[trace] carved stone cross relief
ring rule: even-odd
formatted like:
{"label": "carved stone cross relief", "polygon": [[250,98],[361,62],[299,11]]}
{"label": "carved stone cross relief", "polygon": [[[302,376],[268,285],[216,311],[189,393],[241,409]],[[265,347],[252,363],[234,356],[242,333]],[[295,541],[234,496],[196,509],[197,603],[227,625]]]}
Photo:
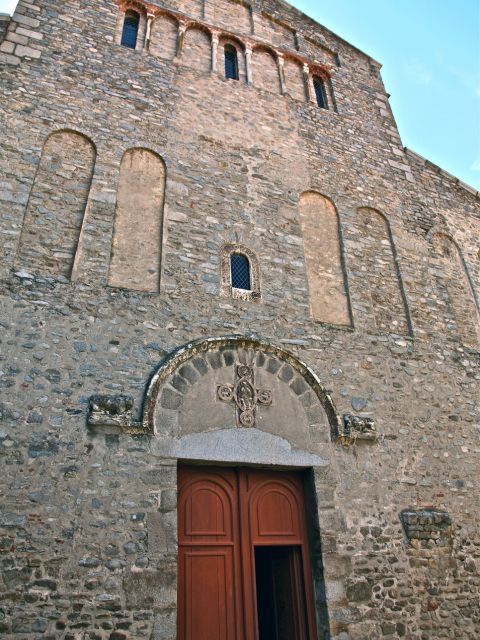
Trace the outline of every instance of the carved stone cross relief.
{"label": "carved stone cross relief", "polygon": [[267,389],[260,389],[255,387],[254,372],[253,367],[243,364],[236,364],[236,371],[235,382],[233,385],[229,384],[222,384],[217,386],[217,396],[221,401],[228,402],[234,402],[237,407],[237,418],[240,425],[247,427],[251,427],[255,426],[256,414],[256,409],[258,405],[269,406],[272,402],[272,391]]}

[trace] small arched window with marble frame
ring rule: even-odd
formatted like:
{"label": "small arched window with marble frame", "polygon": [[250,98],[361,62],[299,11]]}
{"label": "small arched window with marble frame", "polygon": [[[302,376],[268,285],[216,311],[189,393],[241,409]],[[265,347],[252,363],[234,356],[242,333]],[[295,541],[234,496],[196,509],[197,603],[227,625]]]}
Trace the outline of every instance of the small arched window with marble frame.
{"label": "small arched window with marble frame", "polygon": [[[236,243],[227,243],[222,246],[220,254],[220,278],[221,282],[220,291],[220,295],[248,301],[261,301],[260,279],[259,264],[258,259],[254,251],[242,244]],[[248,270],[244,270],[241,278],[237,277],[235,273],[236,266],[240,266],[244,267],[248,262]],[[248,272],[249,288],[243,288],[247,283],[247,279],[246,274]]]}

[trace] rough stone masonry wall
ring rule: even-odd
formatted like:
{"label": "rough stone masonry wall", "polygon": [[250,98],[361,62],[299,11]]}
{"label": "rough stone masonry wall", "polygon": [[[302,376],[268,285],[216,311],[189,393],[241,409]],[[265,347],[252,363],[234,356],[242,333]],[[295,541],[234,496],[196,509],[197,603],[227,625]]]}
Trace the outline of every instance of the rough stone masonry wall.
{"label": "rough stone masonry wall", "polygon": [[[379,439],[351,444],[313,442],[310,452],[332,461],[317,480],[331,636],[338,640],[384,638],[474,638],[479,631],[479,506],[478,346],[465,345],[453,319],[466,314],[455,312],[431,238],[436,230],[452,235],[461,250],[473,286],[478,288],[479,197],[403,150],[375,63],[287,5],[266,2],[254,7],[255,23],[262,9],[296,30],[300,49],[341,63],[331,80],[339,113],[239,82],[165,58],[123,48],[113,43],[119,9],[114,2],[21,1],[2,46],[2,72],[0,186],[2,254],[0,447],[3,479],[1,502],[1,634],[14,638],[110,639],[175,637],[176,585],[176,460],[157,456],[152,435],[98,434],[86,431],[86,408],[92,394],[125,394],[134,397],[134,418],[139,419],[144,390],[150,375],[167,354],[193,337],[256,333],[292,352],[312,368],[333,397],[339,416],[351,412],[376,419]],[[76,250],[73,278],[46,270],[35,274],[19,251],[45,140],[59,129],[79,132],[95,145],[96,159]],[[127,149],[150,149],[165,161],[166,179],[159,294],[107,287],[121,162]],[[301,192],[315,191],[332,201],[338,211],[347,288],[353,314],[353,328],[341,328],[311,320],[308,283],[298,207]],[[257,254],[260,266],[261,303],[220,297],[219,257],[224,243],[242,243]],[[391,226],[376,260],[370,237],[357,232],[358,209],[367,207],[384,215]],[[373,297],[359,275],[373,261],[392,293]],[[392,304],[398,311],[399,332],[393,328]],[[59,196],[65,176],[54,174]],[[138,211],[132,210],[133,224],[143,223]]]}
{"label": "rough stone masonry wall", "polygon": [[0,44],[3,39],[10,21],[10,16],[5,14],[0,14]]}

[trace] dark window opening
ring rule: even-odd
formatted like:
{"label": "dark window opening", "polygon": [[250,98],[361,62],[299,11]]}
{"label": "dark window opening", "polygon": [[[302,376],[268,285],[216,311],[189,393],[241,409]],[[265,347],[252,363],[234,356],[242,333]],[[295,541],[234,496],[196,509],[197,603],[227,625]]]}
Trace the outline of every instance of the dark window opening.
{"label": "dark window opening", "polygon": [[136,49],[138,30],[140,17],[139,14],[133,11],[127,11],[124,20],[122,36],[121,41],[121,45],[132,49]]}
{"label": "dark window opening", "polygon": [[300,547],[290,546],[260,547],[255,547],[256,592],[259,640],[308,640],[306,605]]}
{"label": "dark window opening", "polygon": [[231,254],[231,279],[232,287],[234,288],[246,290],[251,290],[250,265],[248,258],[241,254]]}
{"label": "dark window opening", "polygon": [[328,109],[328,104],[324,81],[321,78],[313,76],[313,84],[315,92],[316,100],[318,107],[325,109]]}
{"label": "dark window opening", "polygon": [[231,45],[226,45],[224,49],[225,61],[225,78],[230,79],[239,80],[238,62],[237,51],[235,47]]}

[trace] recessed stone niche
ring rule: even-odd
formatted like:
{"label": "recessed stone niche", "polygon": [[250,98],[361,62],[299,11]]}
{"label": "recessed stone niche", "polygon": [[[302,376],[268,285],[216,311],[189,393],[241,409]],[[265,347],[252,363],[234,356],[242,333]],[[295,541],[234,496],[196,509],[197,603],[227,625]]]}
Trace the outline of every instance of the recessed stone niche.
{"label": "recessed stone niche", "polygon": [[403,528],[407,539],[411,546],[418,548],[446,547],[450,548],[452,543],[452,521],[448,512],[431,508],[417,510],[412,510],[408,509],[401,512],[400,516]]}

